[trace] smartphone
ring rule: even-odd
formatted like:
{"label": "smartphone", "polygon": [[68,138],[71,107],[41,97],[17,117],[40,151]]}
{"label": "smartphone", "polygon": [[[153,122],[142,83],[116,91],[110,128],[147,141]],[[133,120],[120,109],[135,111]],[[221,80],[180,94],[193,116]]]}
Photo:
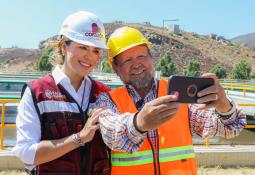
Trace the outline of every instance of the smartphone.
{"label": "smartphone", "polygon": [[179,92],[179,97],[177,101],[181,103],[197,103],[197,93],[202,90],[209,87],[210,86],[214,85],[214,80],[211,78],[195,77],[183,76],[173,75],[169,77],[168,82],[168,94],[172,94],[175,91]]}

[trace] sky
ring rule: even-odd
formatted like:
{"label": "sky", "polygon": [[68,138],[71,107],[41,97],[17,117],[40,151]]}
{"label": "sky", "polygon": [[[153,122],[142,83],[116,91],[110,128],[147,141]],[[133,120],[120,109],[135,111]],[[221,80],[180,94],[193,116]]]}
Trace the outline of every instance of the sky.
{"label": "sky", "polygon": [[159,26],[163,26],[163,20],[179,19],[177,22],[166,22],[165,25],[170,25],[174,23],[179,24],[181,28],[187,31],[205,35],[211,33],[221,35],[229,39],[241,35],[255,32],[255,0],[165,0],[115,0],[68,0],[70,1],[59,0],[0,0],[0,47],[5,48],[9,48],[15,46],[22,48],[38,48],[39,42],[57,34],[65,17],[75,12],[83,10],[93,12],[104,22],[112,22],[118,20],[135,23],[149,22],[153,25]]}

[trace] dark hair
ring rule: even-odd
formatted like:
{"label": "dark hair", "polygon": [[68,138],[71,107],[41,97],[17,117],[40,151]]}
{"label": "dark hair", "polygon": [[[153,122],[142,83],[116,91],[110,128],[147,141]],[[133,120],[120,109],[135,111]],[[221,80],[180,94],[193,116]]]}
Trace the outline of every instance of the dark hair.
{"label": "dark hair", "polygon": [[119,55],[116,56],[112,58],[112,62],[116,65],[120,64],[119,63],[117,59],[117,56]]}
{"label": "dark hair", "polygon": [[68,47],[72,41],[73,40],[65,40],[64,42]]}

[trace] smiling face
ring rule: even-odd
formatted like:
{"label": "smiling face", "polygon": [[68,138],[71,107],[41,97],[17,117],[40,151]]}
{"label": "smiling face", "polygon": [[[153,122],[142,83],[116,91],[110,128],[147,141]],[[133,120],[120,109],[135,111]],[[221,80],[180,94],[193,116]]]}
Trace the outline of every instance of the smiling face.
{"label": "smiling face", "polygon": [[154,75],[154,71],[153,62],[152,58],[147,47],[143,45],[139,45],[131,48],[123,52],[117,56],[114,65],[113,63],[113,68],[115,71],[120,77],[124,83],[131,84],[134,88],[138,89],[147,88],[150,86]]}
{"label": "smiling face", "polygon": [[63,43],[62,48],[62,52],[65,56],[63,67],[63,71],[72,79],[73,78],[78,79],[76,78],[81,78],[81,79],[91,71],[96,66],[100,59],[100,55],[101,51],[100,49],[95,47],[83,45],[75,42],[73,41],[68,41]]}

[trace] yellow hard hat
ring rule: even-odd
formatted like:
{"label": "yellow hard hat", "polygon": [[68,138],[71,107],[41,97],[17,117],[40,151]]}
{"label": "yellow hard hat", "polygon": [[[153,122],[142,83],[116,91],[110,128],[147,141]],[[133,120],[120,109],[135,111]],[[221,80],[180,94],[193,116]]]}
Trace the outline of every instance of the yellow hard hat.
{"label": "yellow hard hat", "polygon": [[117,29],[111,34],[111,35],[108,40],[107,45],[108,49],[108,61],[111,66],[112,64],[113,58],[119,54],[127,50],[128,49],[138,45],[146,44],[149,47],[153,44],[147,40],[143,35],[141,32],[134,28],[128,27],[122,27]]}

